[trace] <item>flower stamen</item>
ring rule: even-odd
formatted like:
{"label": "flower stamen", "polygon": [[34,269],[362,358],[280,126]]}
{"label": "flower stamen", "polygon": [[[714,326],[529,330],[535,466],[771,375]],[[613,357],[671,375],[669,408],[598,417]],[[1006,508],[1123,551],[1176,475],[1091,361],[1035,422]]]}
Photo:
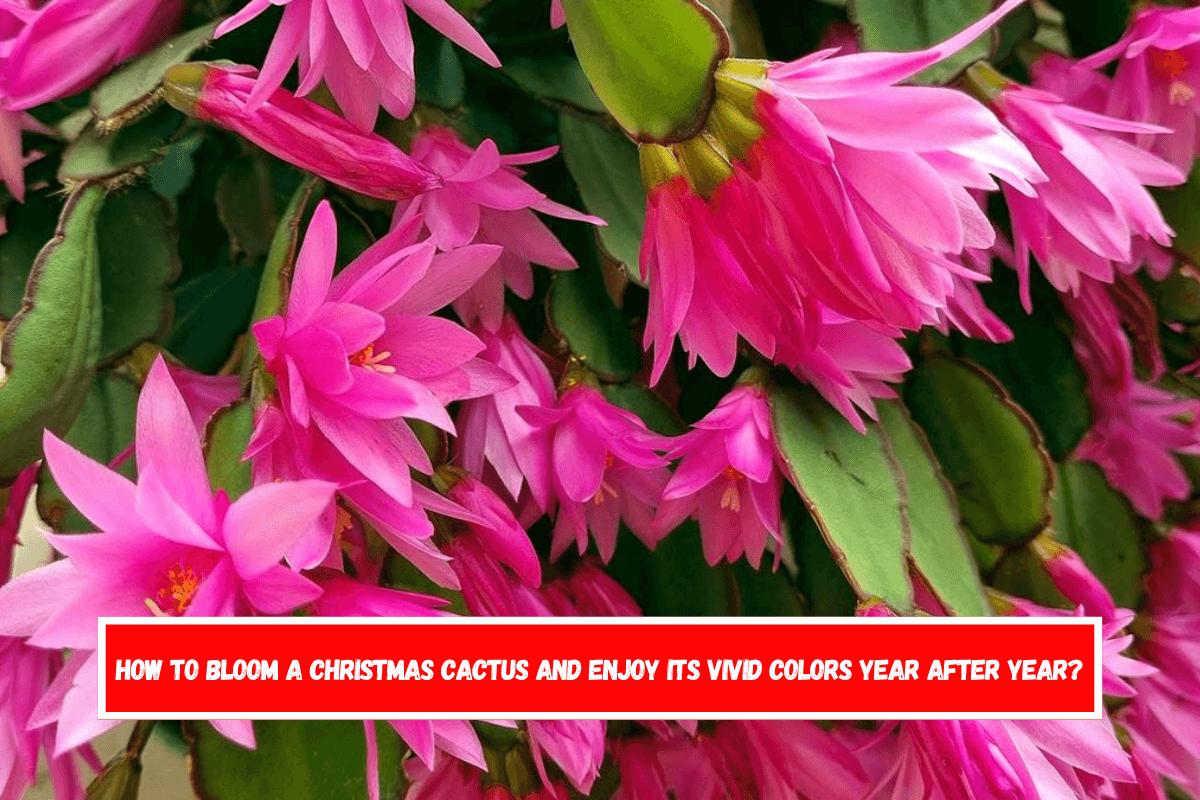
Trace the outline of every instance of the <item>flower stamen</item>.
{"label": "flower stamen", "polygon": [[153,615],[163,617],[184,615],[200,585],[200,575],[190,567],[184,567],[181,563],[168,569],[166,585],[159,589],[154,598],[145,598],[145,603]]}
{"label": "flower stamen", "polygon": [[721,508],[727,509],[735,513],[740,512],[740,495],[738,485],[739,482],[744,481],[745,477],[742,473],[731,466],[727,466],[723,472],[727,480],[727,484],[721,498]]}
{"label": "flower stamen", "polygon": [[1152,49],[1150,55],[1151,66],[1158,75],[1171,81],[1168,91],[1169,102],[1174,105],[1188,105],[1196,98],[1196,91],[1184,78],[1190,66],[1189,62],[1185,55],[1179,50],[1170,50]]}
{"label": "flower stamen", "polygon": [[349,357],[350,364],[383,373],[391,374],[396,372],[395,367],[382,363],[393,355],[388,351],[375,352],[375,345],[371,344]]}

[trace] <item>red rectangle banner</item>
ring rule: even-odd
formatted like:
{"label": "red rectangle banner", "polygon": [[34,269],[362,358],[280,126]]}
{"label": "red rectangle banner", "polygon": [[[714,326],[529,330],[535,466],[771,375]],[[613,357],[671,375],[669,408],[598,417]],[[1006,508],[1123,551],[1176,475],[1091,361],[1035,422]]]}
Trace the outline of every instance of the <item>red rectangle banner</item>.
{"label": "red rectangle banner", "polygon": [[100,718],[181,719],[457,719],[465,718],[604,719],[1098,719],[1101,712],[1101,632],[1098,618],[646,618],[642,619],[374,618],[100,619]]}

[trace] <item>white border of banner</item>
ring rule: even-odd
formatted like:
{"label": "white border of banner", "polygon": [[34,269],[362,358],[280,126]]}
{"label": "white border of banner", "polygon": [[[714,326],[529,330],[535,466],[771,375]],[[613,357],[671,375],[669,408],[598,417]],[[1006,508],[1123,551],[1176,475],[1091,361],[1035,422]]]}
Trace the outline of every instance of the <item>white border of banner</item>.
{"label": "white border of banner", "polygon": [[[98,622],[98,677],[99,719],[239,720],[244,719],[269,720],[508,719],[585,719],[640,720],[661,719],[850,720],[915,719],[919,720],[1026,719],[1101,719],[1103,715],[1102,694],[1102,620],[1098,617],[1047,617],[410,617],[99,617]],[[299,712],[246,712],[230,713],[174,712],[106,712],[106,626],[110,623],[146,625],[186,625],[209,624],[254,625],[448,625],[466,627],[504,624],[553,625],[791,625],[806,626],[835,625],[887,626],[1026,625],[1092,625],[1094,644],[1094,704],[1092,712],[984,713],[923,714],[917,713],[836,713],[832,712],[736,714],[685,710],[589,713],[558,712],[540,713],[505,709],[463,713],[439,714],[387,711],[303,713]]]}

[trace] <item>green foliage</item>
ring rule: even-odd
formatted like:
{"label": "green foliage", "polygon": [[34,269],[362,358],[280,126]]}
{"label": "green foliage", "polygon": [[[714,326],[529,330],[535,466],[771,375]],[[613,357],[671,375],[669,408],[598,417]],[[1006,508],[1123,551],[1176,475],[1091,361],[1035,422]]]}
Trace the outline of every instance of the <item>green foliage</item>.
{"label": "green foliage", "polygon": [[963,522],[972,533],[984,542],[1004,544],[1026,542],[1046,528],[1050,521],[1050,493],[1053,486],[1053,467],[1037,427],[989,374],[969,362],[936,355],[916,366],[905,384],[906,399],[915,419],[924,429],[945,472],[956,491]]}
{"label": "green foliage", "polygon": [[[66,442],[98,462],[108,464],[133,443],[139,387],[126,377],[112,372],[102,372],[95,377],[74,423],[63,437]],[[87,532],[96,529],[67,500],[51,476],[48,468],[44,463],[40,470],[37,504],[39,515],[57,530],[64,532]],[[130,479],[136,476],[135,459],[130,456],[117,470]]]}
{"label": "green foliage", "polygon": [[913,602],[907,562],[909,539],[901,518],[902,496],[889,463],[885,441],[874,426],[860,434],[843,417],[811,392],[776,391],[771,398],[778,449],[786,464],[788,476],[800,494],[836,560],[861,599],[878,597],[902,613],[912,612]]}
{"label": "green foliage", "polygon": [[1141,580],[1147,566],[1141,543],[1141,523],[1126,499],[1109,485],[1097,467],[1089,463],[1071,462],[1059,466],[1057,486],[1054,499],[1054,530],[1056,538],[1076,551],[1112,594],[1119,607],[1138,608],[1142,591]]}
{"label": "green foliage", "polygon": [[12,478],[25,466],[40,456],[43,428],[61,435],[71,426],[86,397],[101,354],[101,325],[100,258],[96,225],[106,192],[99,184],[86,184],[75,192],[64,207],[54,238],[41,250],[32,268],[21,308],[6,327],[0,345],[0,364],[4,373],[0,380],[0,480]]}
{"label": "green foliage", "polygon": [[1066,316],[1053,289],[1041,276],[1033,276],[1035,314],[1027,314],[1020,305],[1016,275],[1010,270],[996,268],[992,283],[981,288],[985,302],[1013,331],[1014,340],[1004,344],[994,344],[978,339],[961,338],[960,352],[988,370],[1005,388],[1020,407],[1029,413],[1044,436],[1047,448],[1054,459],[1063,459],[1073,451],[1091,425],[1091,408],[1087,399],[1085,378],[1074,356],[1071,344],[1059,321]]}
{"label": "green foliage", "polygon": [[696,127],[706,109],[713,66],[728,49],[727,35],[714,16],[694,0],[643,0],[637,3],[612,3],[601,0],[563,0],[576,54],[595,91],[616,120],[634,137],[643,140],[668,140]]}
{"label": "green foliage", "polygon": [[952,488],[948,484],[926,438],[899,401],[878,403],[881,425],[889,440],[898,471],[898,477],[907,499],[904,505],[904,521],[910,530],[912,562],[951,614],[969,616],[987,616],[991,611],[985,599],[979,573],[962,530]]}
{"label": "green foliage", "polygon": [[[367,793],[365,768],[366,748],[363,725],[360,721],[258,721],[254,723],[256,748],[248,750],[224,738],[207,723],[191,723],[193,782],[198,795],[205,800],[261,800],[265,798],[287,798],[291,800],[365,800]],[[400,760],[405,748],[387,722],[374,722],[379,745],[379,765],[381,796],[387,798],[399,796],[403,785]]]}
{"label": "green foliage", "polygon": [[214,21],[174,37],[150,52],[132,61],[103,80],[91,94],[90,111],[103,122],[116,125],[123,124],[128,118],[138,116],[146,106],[154,102],[164,74],[171,66],[191,60],[193,55],[210,43],[218,22]]}
{"label": "green foliage", "polygon": [[627,272],[635,282],[640,282],[639,254],[645,219],[645,193],[642,183],[636,147],[619,133],[599,123],[564,113],[561,117],[560,128],[564,158],[575,180],[587,210],[608,223],[596,232],[607,253],[624,265]]}

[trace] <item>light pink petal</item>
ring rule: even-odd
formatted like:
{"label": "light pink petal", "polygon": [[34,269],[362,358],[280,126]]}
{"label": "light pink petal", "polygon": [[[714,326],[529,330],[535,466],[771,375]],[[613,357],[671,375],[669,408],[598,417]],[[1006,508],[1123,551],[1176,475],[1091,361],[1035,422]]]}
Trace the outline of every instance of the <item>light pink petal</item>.
{"label": "light pink petal", "polygon": [[224,543],[240,576],[244,579],[259,575],[279,563],[283,556],[322,514],[333,500],[338,485],[322,481],[305,480],[261,485],[239,498],[227,511],[223,526]]}
{"label": "light pink petal", "polygon": [[140,469],[152,467],[175,502],[205,530],[213,530],[216,525],[212,496],[199,436],[183,397],[171,378],[161,355],[152,366],[139,398],[136,425],[136,444],[137,462]]}
{"label": "light pink petal", "polygon": [[48,430],[43,435],[43,447],[47,464],[54,479],[73,505],[101,531],[142,526],[134,511],[135,485],[125,477],[92,460],[61,440]]}
{"label": "light pink petal", "polygon": [[337,236],[337,223],[329,201],[325,200],[318,205],[307,231],[296,261],[287,308],[287,320],[289,329],[294,330],[305,324],[329,294],[336,258]]}
{"label": "light pink petal", "polygon": [[495,69],[500,67],[500,61],[484,41],[480,34],[444,0],[405,0],[406,5],[435,29],[460,46]]}

